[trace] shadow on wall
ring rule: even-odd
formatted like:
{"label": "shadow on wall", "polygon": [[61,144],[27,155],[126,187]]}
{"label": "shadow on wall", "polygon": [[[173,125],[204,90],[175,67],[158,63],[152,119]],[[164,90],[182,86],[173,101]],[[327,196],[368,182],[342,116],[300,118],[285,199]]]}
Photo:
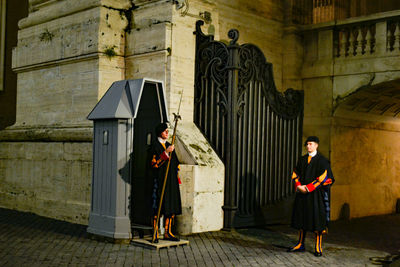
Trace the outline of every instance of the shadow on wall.
{"label": "shadow on wall", "polygon": [[344,203],[341,208],[340,210],[339,217],[338,219],[341,220],[349,220],[350,218],[350,205],[348,203]]}
{"label": "shadow on wall", "polygon": [[259,188],[257,188],[257,178],[253,173],[248,173],[239,177],[239,186],[238,190],[239,194],[238,203],[238,209],[235,214],[234,223],[234,227],[243,227],[249,225],[262,225],[265,220],[263,213],[261,212],[261,208],[259,204],[259,200],[260,196],[256,193]]}
{"label": "shadow on wall", "polygon": [[[260,188],[260,181],[258,177],[252,173],[248,173],[240,177],[239,190],[239,197],[238,210],[235,215],[235,219],[234,223],[235,227],[245,227],[250,225],[255,226],[263,226],[267,224],[290,224],[295,194],[289,194],[282,198],[275,201],[271,200],[278,192],[278,184],[273,183],[277,181],[271,181],[272,190],[268,190]],[[269,204],[265,204],[267,200]]]}
{"label": "shadow on wall", "polygon": [[[152,210],[152,193],[153,183],[152,179],[148,178],[152,176],[148,172],[150,168],[145,168],[143,175],[132,175],[135,171],[134,157],[134,153],[131,153],[128,161],[119,171],[121,177],[126,183],[131,185],[131,191],[129,195],[129,203],[128,207],[132,223],[151,226]],[[148,151],[145,157],[146,161],[144,162],[150,162],[149,154]]]}

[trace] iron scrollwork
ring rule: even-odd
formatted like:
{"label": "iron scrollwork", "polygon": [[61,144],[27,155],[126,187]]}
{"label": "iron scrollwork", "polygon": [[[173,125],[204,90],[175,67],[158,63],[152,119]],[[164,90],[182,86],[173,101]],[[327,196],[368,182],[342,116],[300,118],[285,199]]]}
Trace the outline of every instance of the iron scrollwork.
{"label": "iron scrollwork", "polygon": [[[256,81],[261,83],[264,95],[268,100],[268,102],[273,110],[280,116],[287,119],[293,119],[297,117],[303,109],[303,91],[294,90],[290,88],[283,93],[283,94],[277,90],[274,80],[272,64],[266,61],[266,58],[260,49],[254,45],[250,44],[245,44],[240,46],[239,53],[239,80],[240,96],[243,96],[243,91],[247,89],[250,81]],[[241,103],[240,107],[243,107],[243,99],[239,98],[237,103]]]}
{"label": "iron scrollwork", "polygon": [[[194,122],[203,133],[225,164],[225,197],[223,209],[224,213],[224,227],[255,225],[257,208],[281,201],[294,193],[292,188],[287,181],[294,164],[301,151],[301,142],[303,107],[303,92],[289,89],[282,93],[277,90],[274,81],[272,66],[258,47],[251,44],[237,45],[239,34],[238,30],[230,30],[228,36],[231,40],[229,45],[214,40],[213,36],[204,35],[201,30],[202,21],[197,21],[196,26],[195,92]],[[254,221],[248,223],[249,218]]]}
{"label": "iron scrollwork", "polygon": [[202,33],[201,26],[205,23],[202,21],[197,21],[196,26],[196,55],[195,100],[195,104],[197,105],[204,100],[205,90],[205,83],[213,83],[215,87],[216,91],[219,95],[219,100],[216,104],[220,106],[223,117],[228,110],[227,90],[226,83],[227,85],[228,74],[227,70],[228,58],[229,53],[226,44],[213,40],[213,36],[207,36]]}

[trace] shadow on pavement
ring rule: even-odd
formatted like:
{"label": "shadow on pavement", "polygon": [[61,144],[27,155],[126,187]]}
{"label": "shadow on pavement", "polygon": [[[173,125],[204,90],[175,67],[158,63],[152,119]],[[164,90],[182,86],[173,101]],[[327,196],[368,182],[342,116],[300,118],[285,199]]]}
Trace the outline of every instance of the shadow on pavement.
{"label": "shadow on pavement", "polygon": [[21,229],[24,228],[28,228],[31,230],[29,232],[36,230],[56,233],[73,237],[80,237],[87,238],[86,226],[48,218],[36,215],[36,214],[0,208],[0,225],[3,227],[8,228],[7,225],[13,226],[13,228],[17,227]]}

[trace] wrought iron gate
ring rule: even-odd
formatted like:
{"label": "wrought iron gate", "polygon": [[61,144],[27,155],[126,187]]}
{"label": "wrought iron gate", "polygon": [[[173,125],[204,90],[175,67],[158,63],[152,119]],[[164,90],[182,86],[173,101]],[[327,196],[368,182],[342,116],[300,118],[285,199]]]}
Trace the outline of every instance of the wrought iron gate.
{"label": "wrought iron gate", "polygon": [[219,41],[214,41],[212,36],[205,36],[201,30],[202,21],[197,21],[196,27],[195,97],[194,118],[195,123],[207,138],[225,164],[224,228],[256,225],[271,221],[280,214],[268,214],[269,207],[276,205],[294,195],[290,174],[301,152],[301,146],[303,111],[303,91],[296,91],[290,88],[283,94],[277,91],[273,80],[272,64],[267,62],[261,50],[253,44],[237,45],[239,34],[237,30],[230,30],[228,35],[231,40],[229,45]]}

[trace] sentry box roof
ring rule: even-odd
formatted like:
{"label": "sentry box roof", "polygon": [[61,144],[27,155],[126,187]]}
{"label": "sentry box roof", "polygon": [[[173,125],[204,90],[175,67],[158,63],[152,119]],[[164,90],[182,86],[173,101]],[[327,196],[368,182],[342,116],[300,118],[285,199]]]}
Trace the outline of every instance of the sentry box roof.
{"label": "sentry box roof", "polygon": [[[163,87],[163,83],[164,82],[146,78],[141,79],[115,81],[87,117],[88,120],[107,119],[125,119],[136,118],[137,113],[141,98],[141,96],[146,84],[156,85],[159,104],[165,108],[160,110],[166,110],[166,106],[165,95]],[[163,114],[167,119],[168,122],[168,114]]]}

